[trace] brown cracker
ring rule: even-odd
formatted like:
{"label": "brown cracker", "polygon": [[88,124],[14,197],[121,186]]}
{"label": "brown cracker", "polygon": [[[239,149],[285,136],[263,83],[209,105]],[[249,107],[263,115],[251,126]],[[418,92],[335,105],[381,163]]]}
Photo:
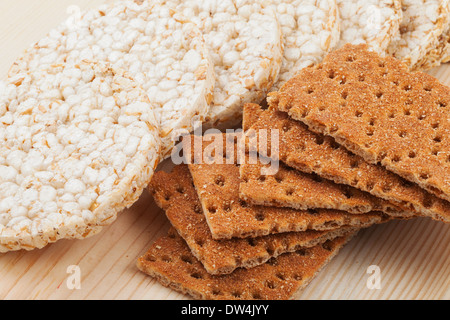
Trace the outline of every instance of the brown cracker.
{"label": "brown cracker", "polygon": [[387,213],[394,213],[398,215],[403,215],[404,210],[394,205],[387,201],[376,197],[368,193],[349,186],[337,184],[329,180],[324,179],[314,174],[306,173],[296,170],[279,163],[278,173],[271,175],[263,175],[264,169],[269,170],[270,165],[264,164],[258,159],[256,164],[244,163],[240,165],[240,177],[241,181],[239,189],[240,193],[240,198],[252,205],[271,206],[288,207],[300,210],[304,210],[318,208],[340,210],[355,214],[376,211],[381,211]]}
{"label": "brown cracker", "polygon": [[202,265],[191,253],[188,246],[176,232],[170,231],[169,235],[156,240],[146,253],[137,259],[137,267],[143,272],[155,278],[163,285],[190,296],[196,299],[221,300],[286,300],[294,297],[295,293],[306,286],[322,268],[326,265],[351,238],[354,234],[343,236],[308,249],[302,249],[273,258],[266,263],[250,269],[239,269],[228,275],[211,275],[204,269]]}
{"label": "brown cracker", "polygon": [[[373,164],[380,163],[389,170],[418,185],[445,200],[450,200],[450,141],[449,137],[450,129],[449,115],[450,101],[450,90],[431,76],[421,72],[409,72],[404,64],[390,57],[381,58],[363,45],[357,46],[348,45],[328,55],[321,64],[313,68],[304,69],[299,75],[292,79],[276,93],[271,93],[268,99],[269,106],[288,113],[290,117],[303,122],[313,131],[332,136],[339,144]],[[431,217],[444,221],[450,221],[450,215],[433,213]]]}
{"label": "brown cracker", "polygon": [[380,212],[371,212],[363,214],[352,214],[343,211],[323,209],[305,210],[260,206],[252,206],[239,198],[239,187],[240,183],[239,166],[232,164],[213,165],[201,164],[190,164],[189,168],[208,224],[214,239],[228,239],[234,237],[254,237],[283,232],[313,230],[328,230],[346,225],[359,227],[363,225],[375,223],[385,215]]}
{"label": "brown cracker", "polygon": [[[226,240],[214,240],[204,215],[188,169],[186,165],[180,165],[175,167],[171,173],[160,171],[155,174],[149,186],[149,190],[158,206],[164,210],[172,225],[187,243],[195,257],[202,262],[205,268],[209,273],[216,274],[230,273],[235,269],[241,267],[249,268],[265,262],[269,259],[283,253],[297,250],[300,247],[309,247],[336,237],[353,230],[353,227],[344,227],[327,231],[313,231],[280,233],[254,238],[245,239],[237,238]],[[384,221],[380,215],[375,215],[368,219],[360,215],[360,225],[365,226]]]}
{"label": "brown cracker", "polygon": [[[369,163],[359,156],[355,155],[335,142],[333,138],[312,132],[301,122],[293,120],[285,113],[270,109],[266,110],[255,104],[247,104],[244,109],[243,117],[249,125],[245,130],[252,129],[256,134],[261,130],[277,129],[279,133],[279,158],[289,166],[298,170],[309,173],[315,173],[323,178],[339,184],[350,185],[405,208],[404,213],[388,212],[393,216],[425,215],[430,216],[450,216],[450,203],[433,195],[380,166]],[[260,117],[251,125],[247,118],[252,116],[257,113]]]}

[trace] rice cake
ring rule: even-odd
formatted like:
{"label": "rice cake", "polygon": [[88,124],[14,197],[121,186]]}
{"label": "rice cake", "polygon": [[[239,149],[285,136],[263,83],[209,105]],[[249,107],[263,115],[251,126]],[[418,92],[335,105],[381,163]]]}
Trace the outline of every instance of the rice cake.
{"label": "rice cake", "polygon": [[[271,107],[286,112],[293,118],[307,124],[311,130],[334,137],[337,142],[374,165],[380,163],[389,170],[418,185],[446,201],[450,200],[450,184],[446,177],[450,176],[450,148],[447,139],[450,129],[448,121],[448,107],[450,103],[450,90],[431,76],[421,72],[410,73],[403,63],[391,57],[381,58],[376,54],[368,51],[365,45],[355,46],[347,45],[328,56],[321,65],[304,71],[284,86],[280,92],[271,94],[268,101]],[[448,214],[439,215],[435,213],[434,218],[449,222]]]}
{"label": "rice cake", "polygon": [[136,201],[151,178],[160,156],[160,143],[157,122],[147,96],[140,86],[125,73],[112,69],[107,65],[87,62],[74,65],[65,64],[18,75],[2,86],[0,94],[0,182],[0,252],[22,249],[41,248],[47,244],[63,238],[84,238],[100,231],[101,227],[112,223],[121,210],[132,205]]}
{"label": "rice cake", "polygon": [[449,4],[449,0],[402,0],[402,5],[403,17],[400,26],[400,33],[398,37],[392,40],[386,52],[397,59],[401,60],[411,68],[419,61],[426,57],[427,52],[431,50],[438,44],[439,38],[448,26],[450,19]]}
{"label": "rice cake", "polygon": [[283,253],[295,251],[299,249],[313,246],[349,232],[356,228],[346,226],[328,231],[312,231],[281,233],[259,237],[243,239],[237,238],[226,240],[217,240],[213,239],[199,200],[197,195],[187,165],[175,166],[171,173],[157,172],[149,185],[149,191],[158,206],[164,210],[173,227],[186,242],[194,256],[200,261],[207,272],[213,274],[227,274],[232,272],[237,268],[251,268],[263,263],[270,259]]}
{"label": "rice cake", "polygon": [[196,25],[171,9],[152,1],[135,2],[126,0],[112,3],[72,16],[25,52],[14,64],[8,74],[12,76],[20,72],[40,68],[59,63],[77,63],[85,59],[110,62],[115,69],[125,69],[144,88],[155,107],[156,116],[159,122],[162,142],[162,159],[170,156],[174,141],[181,133],[190,132],[195,121],[202,121],[209,110],[215,78],[213,64],[202,34]]}
{"label": "rice cake", "polygon": [[356,44],[367,44],[370,49],[381,55],[384,55],[392,39],[396,38],[399,34],[399,30],[403,15],[400,0],[350,0],[337,0],[339,10],[341,35],[337,48],[341,47],[347,43]]}
{"label": "rice cake", "polygon": [[340,34],[340,30],[339,15],[336,0],[291,0],[287,1],[277,0],[272,0],[274,10],[275,10],[279,21],[284,39],[284,54],[279,77],[271,91],[276,91],[287,81],[302,69],[320,62],[326,54],[336,46],[339,40]]}
{"label": "rice cake", "polygon": [[196,1],[169,0],[161,2],[172,7],[197,24],[203,34],[213,60],[216,79],[211,107],[204,126],[209,127],[229,127],[238,123],[242,117],[242,104],[249,102],[261,102],[278,77],[283,54],[282,33],[274,12],[263,2],[248,0],[218,0]]}
{"label": "rice cake", "polygon": [[138,258],[137,263],[138,269],[159,281],[162,285],[197,299],[220,300],[259,300],[263,299],[270,300],[285,300],[294,298],[296,292],[305,287],[314,277],[356,233],[351,233],[308,249],[301,249],[295,252],[285,254],[270,260],[266,263],[250,269],[239,269],[228,275],[215,276],[207,273],[200,262],[196,260],[181,237],[171,230],[168,235],[155,241],[145,254]]}

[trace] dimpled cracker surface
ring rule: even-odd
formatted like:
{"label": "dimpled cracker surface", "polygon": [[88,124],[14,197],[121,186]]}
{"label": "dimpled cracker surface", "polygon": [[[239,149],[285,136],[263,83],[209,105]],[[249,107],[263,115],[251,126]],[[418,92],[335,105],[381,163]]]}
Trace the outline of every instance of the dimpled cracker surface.
{"label": "dimpled cracker surface", "polygon": [[140,86],[125,73],[112,69],[107,65],[87,62],[74,65],[66,64],[17,75],[0,88],[0,252],[22,249],[41,248],[47,244],[63,238],[73,238],[82,239],[99,231],[101,227],[111,224],[121,210],[132,205],[138,198],[150,180],[159,161],[160,143],[157,122],[147,96]]}
{"label": "dimpled cracker surface", "polygon": [[202,1],[190,0],[171,0],[162,2],[171,6],[197,24],[203,34],[214,64],[216,79],[211,108],[204,125],[210,127],[228,127],[237,124],[242,116],[242,104],[248,102],[261,102],[276,80],[281,66],[283,52],[282,33],[274,11],[266,5],[264,1],[242,0],[206,0]]}
{"label": "dimpled cracker surface", "polygon": [[157,172],[149,185],[149,190],[156,202],[165,212],[172,225],[186,242],[192,253],[203,265],[207,272],[214,274],[223,274],[230,273],[237,268],[243,267],[248,268],[264,263],[269,259],[283,253],[297,250],[301,247],[310,247],[334,238],[355,229],[351,227],[344,227],[327,231],[313,231],[281,233],[259,237],[243,239],[237,238],[226,240],[214,240],[205,218],[188,169],[184,164],[174,168],[171,173]]}
{"label": "dimpled cracker surface", "polygon": [[228,275],[211,275],[204,269],[202,265],[191,253],[189,248],[180,236],[171,230],[167,236],[162,237],[155,241],[148,251],[137,260],[137,267],[143,272],[156,279],[162,284],[172,289],[197,299],[222,300],[285,300],[294,298],[296,292],[305,287],[314,277],[339,251],[354,235],[354,232],[311,248],[303,249],[271,259],[266,263],[250,269],[239,269]]}
{"label": "dimpled cracker surface", "polygon": [[351,213],[366,213],[372,211],[380,211],[388,213],[395,212],[399,214],[405,211],[386,201],[378,198],[370,194],[349,186],[335,184],[334,182],[322,178],[314,174],[306,173],[293,169],[280,163],[279,169],[275,175],[263,175],[264,168],[268,169],[269,165],[265,165],[258,159],[256,164],[251,164],[245,163],[240,165],[240,174],[241,182],[239,188],[240,198],[252,205],[288,207],[300,210],[305,210],[319,208],[341,210]]}
{"label": "dimpled cracker surface", "polygon": [[292,0],[288,1],[282,0],[272,0],[271,3],[275,11],[283,33],[284,54],[279,77],[271,91],[278,90],[282,85],[303,68],[307,67],[320,62],[327,53],[332,50],[339,41],[340,33],[339,15],[336,0]]}
{"label": "dimpled cracker surface", "polygon": [[[450,158],[448,110],[450,103],[450,89],[431,76],[420,72],[409,73],[405,64],[390,57],[381,58],[374,53],[369,52],[365,46],[354,46],[348,45],[331,54],[317,67],[308,69],[285,85],[280,92],[274,93],[269,99],[269,104],[274,108],[287,112],[291,117],[307,124],[311,130],[332,136],[340,144],[369,162],[375,164],[380,163],[388,169],[445,200],[450,200]],[[446,221],[450,220],[448,215],[437,216]]]}
{"label": "dimpled cracker surface", "polygon": [[[290,167],[308,173],[315,173],[323,178],[339,184],[349,185],[370,193],[378,197],[392,202],[405,209],[402,213],[394,212],[388,212],[393,216],[404,216],[425,215],[439,219],[450,216],[450,203],[433,195],[416,185],[405,180],[381,166],[366,162],[363,158],[352,153],[335,142],[334,138],[312,132],[302,122],[291,119],[286,113],[273,110],[263,110],[258,104],[247,104],[244,109],[244,130],[252,129],[257,133],[261,130],[279,130],[279,158]],[[269,140],[268,145],[272,145]]]}
{"label": "dimpled cracker surface", "polygon": [[425,57],[428,51],[434,48],[438,43],[439,37],[447,27],[450,19],[449,4],[449,0],[402,0],[402,5],[403,17],[400,26],[400,33],[398,37],[392,40],[387,50],[388,54],[398,59],[404,61],[411,69],[419,61]]}
{"label": "dimpled cracker surface", "polygon": [[173,139],[181,133],[190,132],[193,128],[194,121],[202,121],[209,110],[215,78],[213,64],[202,34],[196,25],[174,10],[153,1],[142,1],[138,3],[129,0],[115,2],[71,16],[46,36],[28,49],[15,61],[8,75],[12,76],[20,72],[61,63],[76,63],[84,59],[109,62],[115,68],[125,69],[143,88],[154,105],[155,113],[160,125],[160,133],[162,141],[162,158],[168,158],[174,145]]}
{"label": "dimpled cracker surface", "polygon": [[400,0],[343,0],[337,0],[339,10],[341,35],[337,48],[341,47],[347,43],[356,44],[366,43],[370,49],[381,55],[384,55],[392,39],[399,35],[399,27],[403,17]]}
{"label": "dimpled cracker surface", "polygon": [[380,212],[371,212],[363,214],[351,214],[343,211],[322,209],[302,210],[297,210],[289,208],[282,208],[250,205],[239,197],[239,186],[241,181],[239,175],[239,167],[233,164],[213,165],[190,164],[189,168],[207,221],[214,238],[217,239],[237,237],[252,237],[282,232],[311,230],[328,230],[344,225],[359,226],[376,223],[385,219],[384,215]]}

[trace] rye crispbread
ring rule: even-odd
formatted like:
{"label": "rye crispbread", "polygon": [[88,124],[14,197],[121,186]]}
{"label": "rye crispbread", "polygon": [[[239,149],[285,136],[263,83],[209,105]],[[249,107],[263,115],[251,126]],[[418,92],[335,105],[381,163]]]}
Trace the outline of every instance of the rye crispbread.
{"label": "rye crispbread", "polygon": [[[401,206],[408,208],[402,215],[450,216],[450,203],[431,194],[414,184],[409,182],[380,166],[369,163],[359,156],[355,155],[336,143],[332,137],[320,135],[309,130],[302,122],[291,119],[286,113],[274,110],[264,110],[256,104],[247,104],[244,109],[243,121],[245,130],[252,129],[257,133],[262,130],[278,129],[279,133],[279,158],[289,166],[301,171],[309,173],[315,173],[323,178],[333,181],[339,184],[350,185]],[[395,215],[395,212],[390,212],[389,215]]]}
{"label": "rye crispbread", "polygon": [[250,269],[239,269],[230,274],[217,276],[209,274],[192,254],[185,242],[176,232],[170,230],[168,235],[157,239],[146,253],[137,259],[137,269],[158,280],[162,285],[197,299],[220,300],[285,300],[294,298],[295,293],[306,286],[314,277],[356,233],[351,233],[308,249],[302,249],[273,258],[266,263]]}
{"label": "rye crispbread", "polygon": [[[311,130],[334,137],[337,142],[374,165],[380,163],[389,170],[418,185],[445,200],[450,200],[450,182],[447,178],[450,174],[450,155],[448,111],[450,104],[450,90],[431,76],[421,72],[410,73],[404,64],[390,57],[382,58],[366,49],[365,45],[355,46],[347,45],[326,57],[323,63],[313,68],[306,69],[298,76],[292,79],[278,92],[271,94],[268,100],[270,106],[278,110],[286,112],[293,118],[307,124]],[[449,214],[431,213],[431,217],[444,221],[450,221]]]}
{"label": "rye crispbread", "polygon": [[[328,231],[313,231],[281,233],[259,237],[245,239],[237,238],[226,240],[214,240],[205,218],[188,169],[185,165],[175,166],[171,173],[157,172],[149,186],[149,190],[158,206],[164,210],[172,225],[186,242],[192,253],[203,265],[207,272],[214,274],[225,274],[230,273],[237,268],[250,268],[263,263],[272,258],[286,252],[291,252],[306,247],[310,247],[357,229],[352,227],[344,227]],[[366,227],[371,223],[364,222]]]}
{"label": "rye crispbread", "polygon": [[318,208],[340,210],[355,214],[373,211],[381,211],[387,213],[403,214],[404,209],[397,207],[389,202],[350,186],[342,185],[337,184],[329,180],[324,179],[315,174],[305,173],[292,168],[280,163],[278,171],[275,175],[265,175],[261,173],[270,166],[258,160],[256,164],[245,163],[240,165],[240,175],[241,181],[239,189],[240,194],[240,198],[252,205],[271,206],[288,207],[300,210],[304,210]]}
{"label": "rye crispbread", "polygon": [[191,164],[189,167],[207,222],[212,233],[214,239],[228,239],[234,237],[253,237],[283,232],[313,230],[328,230],[346,225],[358,227],[367,224],[372,224],[385,219],[384,213],[376,211],[363,214],[352,214],[343,211],[323,209],[297,210],[296,209],[260,206],[252,206],[238,197],[240,181],[238,166],[233,164],[213,165]]}

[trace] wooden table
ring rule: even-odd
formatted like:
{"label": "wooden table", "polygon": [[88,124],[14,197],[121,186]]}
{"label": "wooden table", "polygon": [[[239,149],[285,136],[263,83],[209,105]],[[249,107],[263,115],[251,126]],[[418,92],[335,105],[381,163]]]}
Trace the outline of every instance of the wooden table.
{"label": "wooden table", "polygon": [[[139,201],[122,213],[114,223],[99,234],[86,240],[63,240],[41,249],[28,252],[23,251],[0,254],[0,299],[185,299],[189,298],[162,286],[157,282],[139,271],[135,265],[137,257],[144,253],[155,239],[166,232],[169,224],[163,212],[157,208],[145,191]],[[362,230],[318,275],[300,295],[300,299],[450,299],[450,226],[423,217],[407,221],[396,221]],[[69,11],[97,6],[102,0],[1,0],[0,5],[0,40],[2,47],[0,66],[0,74],[3,79],[12,62],[28,46],[47,34],[49,30],[64,20]],[[370,289],[367,283],[371,275],[367,271],[371,265],[378,266],[381,278],[381,289]],[[450,66],[445,65],[428,72],[450,86]],[[70,266],[77,266],[81,276],[80,289],[72,288]],[[166,161],[161,167],[172,165]]]}

